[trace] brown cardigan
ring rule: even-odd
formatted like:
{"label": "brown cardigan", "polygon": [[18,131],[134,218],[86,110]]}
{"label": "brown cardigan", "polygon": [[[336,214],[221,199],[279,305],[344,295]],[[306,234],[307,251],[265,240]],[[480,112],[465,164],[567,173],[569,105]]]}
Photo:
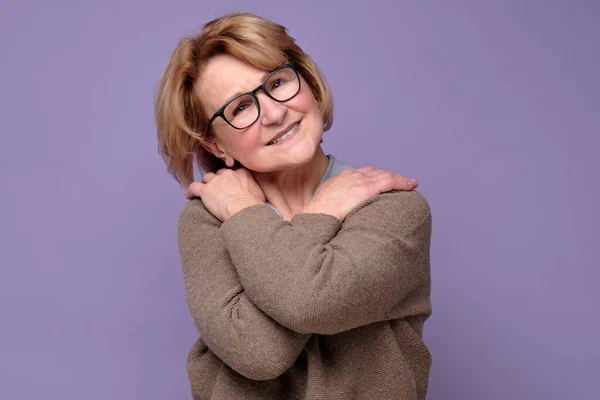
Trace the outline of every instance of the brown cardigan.
{"label": "brown cardigan", "polygon": [[288,223],[267,205],[255,205],[236,213],[223,224],[208,211],[199,199],[191,200],[181,214],[178,226],[179,245],[190,311],[201,336],[189,352],[187,366],[193,398],[200,400],[306,399],[321,400],[393,400],[425,399],[432,357],[422,340],[423,322],[431,315],[429,254],[431,230],[430,206],[420,193],[413,191],[385,193],[365,202],[351,212],[342,223],[332,215],[299,213]]}

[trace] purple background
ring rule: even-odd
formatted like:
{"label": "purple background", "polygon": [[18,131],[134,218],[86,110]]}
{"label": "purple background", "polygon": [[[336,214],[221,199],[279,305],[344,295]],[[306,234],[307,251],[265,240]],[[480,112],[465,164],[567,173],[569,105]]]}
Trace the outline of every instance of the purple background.
{"label": "purple background", "polygon": [[325,135],[325,149],[355,167],[370,164],[418,178],[435,214],[432,259],[434,315],[426,326],[425,337],[434,357],[429,400],[597,399],[600,374],[599,263],[593,249],[598,238],[598,138],[600,122],[599,1],[365,1],[251,1],[3,1],[0,10],[1,205],[0,210],[0,399],[189,399],[185,357],[197,334],[188,313],[176,244],[176,220],[185,200],[157,154],[153,116],[153,97],[160,73],[179,38],[226,11],[250,10],[282,23],[321,67],[333,90],[336,107],[334,129]]}

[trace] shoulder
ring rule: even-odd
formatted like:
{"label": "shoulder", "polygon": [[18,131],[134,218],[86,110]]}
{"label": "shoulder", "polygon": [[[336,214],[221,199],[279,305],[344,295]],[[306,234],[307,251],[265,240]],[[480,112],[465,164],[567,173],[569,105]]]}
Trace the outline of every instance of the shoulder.
{"label": "shoulder", "polygon": [[415,190],[411,191],[392,191],[381,194],[370,199],[364,202],[347,215],[346,220],[354,220],[359,219],[364,222],[371,223],[376,223],[393,224],[402,221],[403,225],[408,224],[412,225],[415,224],[419,225],[423,223],[431,220],[431,210],[428,200],[419,192]]}
{"label": "shoulder", "polygon": [[199,198],[194,198],[187,203],[181,212],[178,219],[177,226],[179,235],[200,230],[207,226],[219,227],[221,223],[215,216],[211,214]]}
{"label": "shoulder", "polygon": [[429,203],[423,194],[415,190],[410,191],[395,191],[384,193],[378,196],[380,202],[384,203],[390,207],[395,208],[399,211],[406,213],[414,214],[422,216],[431,216],[431,209]]}

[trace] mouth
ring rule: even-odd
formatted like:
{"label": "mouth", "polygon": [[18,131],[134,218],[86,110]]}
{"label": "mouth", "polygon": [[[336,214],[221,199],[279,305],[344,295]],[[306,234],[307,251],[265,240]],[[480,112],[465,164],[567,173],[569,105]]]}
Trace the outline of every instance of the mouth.
{"label": "mouth", "polygon": [[267,146],[271,145],[275,145],[284,141],[288,139],[294,135],[297,131],[299,129],[300,121],[297,121],[288,126],[285,130],[279,133],[267,143]]}

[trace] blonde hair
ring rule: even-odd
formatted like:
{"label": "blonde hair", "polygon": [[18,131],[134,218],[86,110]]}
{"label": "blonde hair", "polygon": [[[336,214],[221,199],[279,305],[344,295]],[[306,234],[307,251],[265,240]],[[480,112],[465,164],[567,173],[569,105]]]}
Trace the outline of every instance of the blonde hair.
{"label": "blonde hair", "polygon": [[333,105],[331,93],[324,78],[311,58],[295,43],[295,39],[289,36],[285,27],[250,13],[231,13],[207,23],[198,35],[184,38],[177,45],[162,76],[155,102],[155,114],[157,129],[158,149],[172,176],[182,185],[188,186],[194,179],[193,167],[195,157],[198,168],[206,172],[213,172],[225,167],[225,163],[204,148],[202,144],[213,138],[213,133],[198,97],[194,91],[203,68],[214,55],[228,54],[241,60],[256,68],[267,71],[273,70],[287,62],[295,62],[299,72],[307,83],[319,105],[323,118],[325,132],[331,127],[333,120]]}

